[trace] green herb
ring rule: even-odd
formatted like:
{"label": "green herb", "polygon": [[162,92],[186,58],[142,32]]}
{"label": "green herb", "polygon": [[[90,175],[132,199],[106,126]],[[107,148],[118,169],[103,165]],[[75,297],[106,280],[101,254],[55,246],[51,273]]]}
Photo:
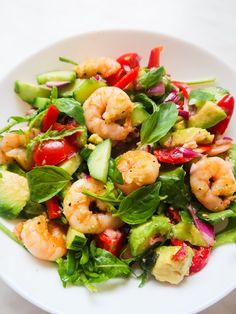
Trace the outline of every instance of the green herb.
{"label": "green herb", "polygon": [[215,248],[221,245],[228,243],[236,243],[236,218],[231,218],[229,222],[229,223],[225,229],[216,236],[216,241],[214,247]]}
{"label": "green herb", "polygon": [[145,109],[149,112],[152,112],[157,111],[158,106],[157,105],[155,102],[144,93],[139,93],[134,96],[134,101],[136,102],[140,102],[144,105]]}
{"label": "green herb", "polygon": [[112,181],[118,183],[118,184],[122,184],[124,183],[122,175],[120,171],[119,170],[116,165],[116,161],[115,160],[111,158],[109,162],[108,176],[109,176]]}
{"label": "green herb", "polygon": [[5,226],[1,223],[0,224],[0,230],[11,239],[20,245],[23,246],[23,244],[16,236],[13,232],[12,232]]}
{"label": "green herb", "polygon": [[158,182],[157,183],[147,186],[142,187],[126,196],[121,202],[118,210],[115,214],[115,216],[118,216],[125,222],[132,225],[136,224],[140,224],[145,222],[153,215],[157,208],[160,202],[159,191],[162,183]]}
{"label": "green herb", "polygon": [[223,97],[229,93],[227,90],[220,87],[208,87],[206,88],[202,88],[191,91],[189,95],[189,105],[194,105],[198,107],[200,107],[204,105],[206,101],[211,101],[216,102],[220,101]]}
{"label": "green herb", "polygon": [[216,80],[216,78],[214,77],[210,77],[208,78],[199,80],[187,81],[181,81],[184,83],[190,85],[197,85],[210,84],[215,82]]}
{"label": "green herb", "polygon": [[149,69],[143,71],[142,70],[140,75],[138,78],[138,83],[142,88],[147,89],[161,82],[162,78],[165,73],[165,70],[163,66],[161,66],[161,67]]}
{"label": "green herb", "polygon": [[32,114],[27,116],[21,117],[23,116],[13,116],[9,118],[9,123],[4,127],[0,128],[0,134],[1,134],[8,131],[14,126],[18,124],[26,122],[30,122],[33,118],[34,119],[37,114],[37,112],[35,112]]}
{"label": "green herb", "polygon": [[24,177],[26,177],[26,175],[25,171],[24,171],[18,166],[19,165],[15,163],[11,163],[7,166],[7,170],[14,173],[18,174]]}
{"label": "green herb", "polygon": [[142,125],[140,134],[141,138],[141,145],[154,143],[158,141],[163,137],[165,136],[175,123],[178,117],[178,111],[175,104],[171,102],[168,102],[164,103],[159,106],[159,110],[154,112],[153,114],[144,121]]}
{"label": "green herb", "polygon": [[84,112],[82,107],[79,102],[73,99],[69,98],[58,98],[54,103],[54,104],[58,109],[59,111],[64,113],[75,120],[75,121],[81,125],[84,125],[85,123],[84,116]]}
{"label": "green herb", "polygon": [[62,62],[71,64],[76,65],[78,65],[78,63],[74,61],[64,57],[59,57],[59,60]]}
{"label": "green herb", "polygon": [[26,216],[28,218],[32,218],[38,216],[44,212],[45,212],[45,207],[43,205],[33,201],[29,200],[23,209],[21,213],[22,214]]}
{"label": "green herb", "polygon": [[44,110],[40,112],[30,121],[29,126],[29,130],[30,130],[35,127],[36,128],[40,128],[42,121],[47,111],[47,109]]}
{"label": "green herb", "polygon": [[53,86],[51,90],[51,92],[50,99],[53,104],[58,97],[58,88],[55,86]]}
{"label": "green herb", "polygon": [[170,171],[161,173],[159,177],[159,181],[161,182],[161,186],[160,195],[163,196],[168,196],[162,201],[164,202],[172,205],[175,207],[185,209],[189,201],[189,198],[186,186],[184,182],[184,180],[186,173],[183,169],[182,167],[179,167],[175,169]]}
{"label": "green herb", "polygon": [[61,168],[54,166],[42,166],[40,167],[36,167],[32,170],[27,173],[27,177],[29,185],[31,200],[35,202],[41,203],[48,200],[59,193],[67,184],[71,179],[70,175],[66,171]]}

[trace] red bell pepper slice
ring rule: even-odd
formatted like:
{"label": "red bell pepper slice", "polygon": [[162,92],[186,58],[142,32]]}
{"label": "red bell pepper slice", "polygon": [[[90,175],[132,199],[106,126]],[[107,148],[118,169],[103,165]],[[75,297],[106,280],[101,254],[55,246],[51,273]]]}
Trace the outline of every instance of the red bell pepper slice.
{"label": "red bell pepper slice", "polygon": [[59,205],[59,200],[57,196],[54,196],[53,198],[47,201],[46,202],[47,212],[50,219],[56,219],[61,217],[62,216],[62,212]]}
{"label": "red bell pepper slice", "polygon": [[169,149],[162,149],[154,150],[154,154],[160,162],[172,164],[181,164],[186,163],[196,157],[185,157],[183,152],[179,149],[181,148],[175,147],[177,148]]}
{"label": "red bell pepper slice", "polygon": [[133,69],[132,69],[116,83],[114,86],[120,88],[120,89],[124,89],[127,85],[135,80],[138,75],[139,72],[139,68],[137,67]]}
{"label": "red bell pepper slice", "polygon": [[181,245],[180,249],[172,256],[172,260],[177,261],[181,261],[185,259],[187,255],[187,245],[183,242]]}
{"label": "red bell pepper slice", "polygon": [[171,244],[174,246],[182,246],[184,242],[184,241],[176,239],[171,239]]}
{"label": "red bell pepper slice", "polygon": [[191,90],[190,86],[185,83],[177,81],[171,81],[172,83],[173,84],[180,89],[180,90],[185,98],[188,99],[189,94]]}
{"label": "red bell pepper slice", "polygon": [[51,104],[48,109],[43,119],[41,128],[42,132],[46,132],[57,120],[60,113],[60,112],[55,106]]}
{"label": "red bell pepper slice", "polygon": [[130,68],[131,69],[133,69],[140,66],[139,63],[141,59],[141,57],[136,53],[128,53],[121,55],[116,61],[121,65],[124,70],[126,66]]}
{"label": "red bell pepper slice", "polygon": [[192,262],[189,273],[191,275],[198,272],[203,269],[206,265],[208,261],[209,257],[211,253],[211,247],[199,247],[197,248],[192,248],[194,252],[194,255],[192,259]]}
{"label": "red bell pepper slice", "polygon": [[158,46],[160,47],[156,47],[151,50],[149,59],[148,63],[148,67],[149,69],[155,67],[159,67],[160,65],[160,55],[163,49],[163,46]]}
{"label": "red bell pepper slice", "polygon": [[124,69],[122,68],[120,68],[116,73],[108,77],[106,80],[108,84],[109,85],[114,86],[117,82],[121,80],[121,79],[126,73]]}
{"label": "red bell pepper slice", "polygon": [[217,105],[224,110],[227,115],[227,117],[222,121],[221,121],[210,129],[210,132],[214,133],[223,134],[227,128],[231,119],[233,113],[234,107],[234,97],[231,95],[226,95],[219,101]]}
{"label": "red bell pepper slice", "polygon": [[97,247],[101,248],[108,251],[114,255],[116,255],[116,256],[120,253],[122,246],[122,245],[124,238],[123,234],[120,230],[106,229],[105,231],[97,235],[95,239]]}

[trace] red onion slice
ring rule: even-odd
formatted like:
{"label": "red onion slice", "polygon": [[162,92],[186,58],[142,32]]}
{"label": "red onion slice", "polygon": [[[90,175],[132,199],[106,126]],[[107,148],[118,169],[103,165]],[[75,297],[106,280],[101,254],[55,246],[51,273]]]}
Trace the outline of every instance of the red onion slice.
{"label": "red onion slice", "polygon": [[179,151],[181,151],[184,157],[189,158],[195,158],[203,156],[199,153],[190,149],[182,147],[181,148],[180,146]]}
{"label": "red onion slice", "polygon": [[54,87],[62,87],[70,83],[69,81],[48,81],[46,84],[46,86],[51,88]]}
{"label": "red onion slice", "polygon": [[150,88],[147,92],[148,95],[151,96],[160,96],[164,94],[165,92],[165,86],[163,82],[160,82],[159,84],[155,86]]}
{"label": "red onion slice", "polygon": [[190,113],[187,111],[179,109],[178,111],[178,115],[182,117],[186,120],[189,120]]}

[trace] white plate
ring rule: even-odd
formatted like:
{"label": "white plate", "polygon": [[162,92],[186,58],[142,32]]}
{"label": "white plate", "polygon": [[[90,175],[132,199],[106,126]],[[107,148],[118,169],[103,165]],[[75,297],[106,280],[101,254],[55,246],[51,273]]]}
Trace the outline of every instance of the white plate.
{"label": "white plate", "polygon": [[[0,275],[10,286],[26,299],[49,312],[66,314],[71,313],[96,314],[128,312],[139,314],[151,311],[168,314],[183,314],[196,313],[217,301],[236,287],[236,274],[235,270],[236,254],[235,246],[229,245],[220,248],[213,252],[207,267],[196,275],[188,278],[180,285],[176,287],[159,283],[152,280],[141,289],[137,287],[139,283],[134,279],[127,281],[119,280],[103,285],[102,290],[96,294],[89,293],[85,288],[77,287],[63,288],[53,264],[38,261],[0,232]],[[17,79],[35,82],[35,74],[46,71],[63,68],[71,66],[58,62],[58,56],[63,56],[77,60],[82,60],[86,57],[93,56],[105,56],[116,57],[123,53],[132,51],[137,52],[146,60],[152,47],[162,44],[165,48],[161,60],[174,79],[196,79],[214,76],[218,78],[218,84],[229,89],[236,95],[236,75],[230,68],[215,57],[207,52],[193,45],[171,37],[154,33],[135,31],[106,31],[86,34],[64,40],[45,49],[27,59],[12,71],[0,84],[1,113],[0,122],[2,126],[9,116],[24,113],[25,106],[18,100],[13,91],[13,82]],[[234,135],[236,126],[232,123],[228,133],[236,139]]]}

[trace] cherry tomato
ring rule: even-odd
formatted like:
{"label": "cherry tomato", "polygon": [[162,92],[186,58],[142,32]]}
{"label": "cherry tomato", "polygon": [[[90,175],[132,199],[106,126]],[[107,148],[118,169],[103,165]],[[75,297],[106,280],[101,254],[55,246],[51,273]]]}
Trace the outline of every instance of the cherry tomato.
{"label": "cherry tomato", "polygon": [[136,53],[127,53],[122,55],[116,60],[126,71],[125,66],[129,67],[129,69],[133,69],[137,67],[139,67],[139,62],[141,59],[141,57]]}
{"label": "cherry tomato", "polygon": [[60,140],[49,140],[37,145],[36,149],[34,151],[33,155],[33,159],[35,163],[37,166],[50,165],[56,165],[71,157],[75,154],[77,150],[75,145],[71,144],[67,139],[62,139]]}
{"label": "cherry tomato", "polygon": [[154,150],[154,154],[160,162],[174,164],[181,164],[186,163],[196,157],[185,157],[183,152],[179,149],[181,148],[175,147],[177,148],[169,149],[162,149]]}
{"label": "cherry tomato", "polygon": [[211,247],[200,247],[196,248],[192,248],[194,252],[194,255],[192,259],[192,262],[189,273],[191,275],[198,272],[203,269],[206,265],[208,261],[211,251]]}
{"label": "cherry tomato", "polygon": [[54,105],[50,105],[43,119],[41,128],[42,132],[46,132],[57,120],[60,113],[60,112]]}
{"label": "cherry tomato", "polygon": [[180,249],[172,256],[172,260],[177,261],[181,261],[185,259],[187,255],[187,245],[183,242],[181,245]]}
{"label": "cherry tomato", "polygon": [[54,197],[46,202],[47,212],[50,219],[54,219],[59,218],[62,216],[62,212],[59,206],[59,200],[57,196],[54,196]]}
{"label": "cherry tomato", "polygon": [[148,64],[148,68],[157,67],[161,66],[160,65],[160,55],[163,49],[163,48],[161,45],[160,47],[156,47],[151,50],[149,59]]}
{"label": "cherry tomato", "polygon": [[120,230],[106,229],[105,231],[97,235],[95,239],[96,243],[96,244],[98,247],[108,251],[114,255],[118,255],[120,252],[122,247],[123,239],[124,241],[124,236],[122,232]]}

